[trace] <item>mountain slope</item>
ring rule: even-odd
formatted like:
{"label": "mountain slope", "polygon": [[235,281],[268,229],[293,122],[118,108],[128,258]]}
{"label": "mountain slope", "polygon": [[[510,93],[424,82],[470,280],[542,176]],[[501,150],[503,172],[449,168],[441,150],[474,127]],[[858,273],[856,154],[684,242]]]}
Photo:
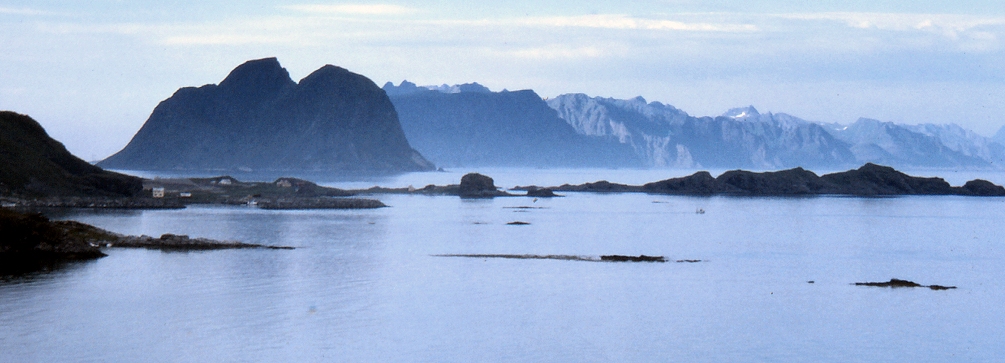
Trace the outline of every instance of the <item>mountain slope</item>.
{"label": "mountain slope", "polygon": [[830,124],[828,131],[837,138],[849,143],[857,160],[906,167],[966,167],[985,168],[990,167],[1005,155],[1005,147],[955,125],[933,125],[929,124],[910,126],[862,118],[849,126]]}
{"label": "mountain slope", "polygon": [[294,82],[274,57],[247,62],[236,68],[218,85],[183,88],[157,106],[148,120],[124,149],[99,163],[103,168],[153,170],[207,170],[314,171],[381,173],[430,170],[434,167],[409,145],[399,123],[396,111],[384,92],[368,78],[331,65],[324,66],[298,82]]}
{"label": "mountain slope", "polygon": [[405,82],[396,87],[389,82],[383,87],[397,110],[405,133],[416,149],[438,164],[445,166],[609,167],[632,167],[641,165],[630,149],[621,145],[607,143],[601,139],[580,135],[560,118],[537,94],[530,90],[493,92],[477,84],[450,86],[440,86],[433,90]]}
{"label": "mountain slope", "polygon": [[28,197],[65,196],[104,196],[115,197],[132,196],[142,191],[142,182],[139,178],[105,171],[82,160],[69,153],[62,144],[48,136],[40,124],[28,116],[8,111],[0,111],[0,195],[12,195]]}

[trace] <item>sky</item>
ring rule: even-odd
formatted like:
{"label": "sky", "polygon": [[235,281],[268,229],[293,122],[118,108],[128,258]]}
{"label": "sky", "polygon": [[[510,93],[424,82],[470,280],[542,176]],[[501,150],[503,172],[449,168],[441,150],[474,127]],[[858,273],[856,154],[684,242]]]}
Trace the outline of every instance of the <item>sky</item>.
{"label": "sky", "polygon": [[753,105],[761,112],[782,112],[813,121],[849,124],[862,117],[908,124],[955,123],[989,137],[1005,124],[1005,1],[785,1],[763,0],[733,1],[508,1],[504,2],[436,1],[246,1],[239,3],[212,0],[151,2],[116,0],[64,1],[0,1],[0,109],[31,115],[75,154],[87,160],[99,160],[123,148],[158,104],[182,87],[219,83],[233,68],[250,59],[276,57],[296,81],[327,63],[370,77],[378,85],[406,80],[422,85],[480,83],[494,90],[533,89],[544,98],[570,93],[627,99],[637,96],[675,106],[695,116],[718,115],[733,107]]}

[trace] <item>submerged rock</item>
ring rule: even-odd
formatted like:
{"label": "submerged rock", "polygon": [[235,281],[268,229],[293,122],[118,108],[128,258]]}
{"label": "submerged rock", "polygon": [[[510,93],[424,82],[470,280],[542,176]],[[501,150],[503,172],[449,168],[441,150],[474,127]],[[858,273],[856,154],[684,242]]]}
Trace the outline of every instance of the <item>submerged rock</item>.
{"label": "submerged rock", "polygon": [[623,262],[666,262],[665,256],[651,256],[643,255],[635,256],[613,255],[602,255],[601,257],[601,261]]}
{"label": "submerged rock", "polygon": [[858,282],[853,285],[860,286],[887,287],[895,288],[908,287],[926,287],[935,290],[941,290],[956,289],[956,286],[928,285],[922,285],[912,281],[893,278],[886,282]]}
{"label": "submerged rock", "polygon": [[526,196],[531,197],[551,198],[552,197],[560,197],[560,195],[555,194],[553,190],[548,188],[543,188],[531,187],[526,190]]}

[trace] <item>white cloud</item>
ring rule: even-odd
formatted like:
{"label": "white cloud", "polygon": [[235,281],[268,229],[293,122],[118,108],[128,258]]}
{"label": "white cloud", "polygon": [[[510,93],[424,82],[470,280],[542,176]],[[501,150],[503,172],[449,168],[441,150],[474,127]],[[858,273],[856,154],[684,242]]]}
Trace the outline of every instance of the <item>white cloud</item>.
{"label": "white cloud", "polygon": [[861,29],[871,29],[901,31],[936,30],[943,32],[960,32],[982,27],[993,26],[1005,26],[1005,18],[973,15],[941,14],[876,13],[864,13],[841,12],[837,13],[811,13],[789,14],[776,14],[771,16],[789,19],[804,20],[826,20],[843,22],[849,27]]}
{"label": "white cloud", "polygon": [[598,14],[591,15],[556,17],[538,17],[520,18],[508,21],[515,25],[543,26],[554,27],[571,27],[596,28],[622,30],[659,30],[682,31],[731,32],[749,32],[758,30],[756,26],[751,24],[695,22],[687,22],[665,19],[642,18],[616,14]]}
{"label": "white cloud", "polygon": [[336,5],[316,4],[299,4],[295,5],[283,6],[283,8],[296,11],[315,14],[331,14],[354,15],[401,15],[415,13],[417,9],[397,5],[383,4],[340,4]]}

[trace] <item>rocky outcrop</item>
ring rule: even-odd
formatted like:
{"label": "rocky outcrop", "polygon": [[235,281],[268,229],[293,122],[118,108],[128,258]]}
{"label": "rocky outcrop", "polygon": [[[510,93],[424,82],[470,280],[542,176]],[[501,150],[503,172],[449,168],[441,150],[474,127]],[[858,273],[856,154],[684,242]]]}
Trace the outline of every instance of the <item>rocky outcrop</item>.
{"label": "rocky outcrop", "polygon": [[977,179],[966,182],[962,189],[961,194],[975,196],[1005,196],[1005,187],[997,185],[985,180],[980,179]]}
{"label": "rocky outcrop", "polygon": [[89,235],[85,233],[78,233],[72,224],[53,222],[39,214],[17,212],[0,207],[0,230],[4,234],[0,240],[0,275],[15,274],[32,271],[68,261],[88,260],[106,256],[98,248],[90,243]]}
{"label": "rocky outcrop", "polygon": [[553,190],[548,188],[530,188],[526,190],[526,196],[530,197],[547,198],[557,197],[561,197],[561,195],[555,194]]}
{"label": "rocky outcrop", "polygon": [[665,256],[651,256],[643,255],[635,256],[613,255],[603,255],[599,257],[602,261],[621,262],[666,262]]}
{"label": "rocky outcrop", "polygon": [[115,233],[75,221],[52,221],[40,214],[19,212],[0,207],[0,229],[4,236],[0,240],[0,275],[17,275],[35,271],[55,268],[68,262],[90,260],[106,256],[100,249],[110,247],[138,247],[165,250],[196,250],[242,248],[276,248],[289,249],[289,247],[276,247],[230,241],[219,241],[202,238],[192,238],[182,235],[165,234],[158,238],[146,236],[128,236]]}
{"label": "rocky outcrop", "polygon": [[186,235],[163,234],[159,237],[144,236],[125,236],[113,234],[113,237],[105,241],[104,247],[135,248],[142,248],[166,251],[214,250],[225,249],[247,249],[251,248],[278,249],[294,249],[293,247],[285,246],[271,246],[245,243],[234,241],[221,241],[204,238],[191,238]]}
{"label": "rocky outcrop", "polygon": [[326,65],[296,83],[274,57],[247,62],[236,68],[218,85],[183,88],[157,106],[147,121],[123,150],[97,164],[105,168],[143,170],[236,170],[305,172],[318,171],[345,173],[388,173],[433,170],[433,165],[411,148],[402,130],[394,106],[383,91],[367,78],[336,66]]}
{"label": "rocky outcrop", "polygon": [[507,193],[499,191],[498,189],[494,184],[494,180],[490,177],[476,173],[468,173],[463,176],[460,182],[459,189],[459,196],[463,198],[482,198],[509,195]]}
{"label": "rocky outcrop", "polygon": [[924,287],[933,290],[943,290],[956,289],[956,286],[928,285],[922,285],[912,281],[904,280],[894,278],[886,282],[858,282],[853,285],[860,286],[885,287],[895,288],[914,287]]}
{"label": "rocky outcrop", "polygon": [[134,196],[142,190],[142,181],[138,178],[121,174],[105,171],[82,160],[69,153],[63,145],[49,136],[38,122],[28,116],[8,111],[0,111],[0,196],[29,198],[60,197],[110,197],[117,198]]}

